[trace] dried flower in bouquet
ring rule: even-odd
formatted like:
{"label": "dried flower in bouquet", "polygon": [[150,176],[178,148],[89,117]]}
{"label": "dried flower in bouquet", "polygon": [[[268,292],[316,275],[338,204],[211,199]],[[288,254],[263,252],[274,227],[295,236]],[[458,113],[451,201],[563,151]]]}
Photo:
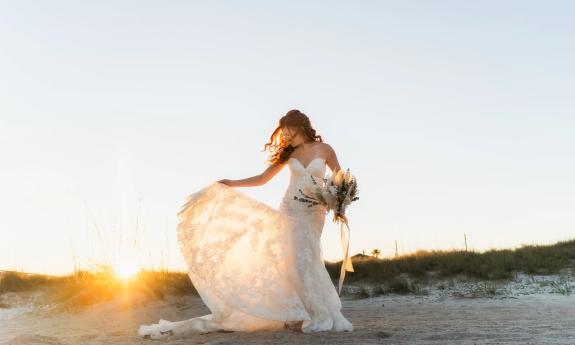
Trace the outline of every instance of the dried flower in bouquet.
{"label": "dried flower in bouquet", "polygon": [[294,196],[294,199],[298,201],[308,203],[308,207],[320,204],[325,206],[328,212],[333,211],[333,221],[337,223],[341,221],[345,221],[345,211],[350,203],[359,199],[357,181],[355,177],[351,174],[348,168],[345,173],[340,169],[334,174],[328,176],[327,178],[323,178],[324,184],[321,186],[311,174],[310,176],[312,184],[303,188],[303,190],[299,189],[301,196]]}

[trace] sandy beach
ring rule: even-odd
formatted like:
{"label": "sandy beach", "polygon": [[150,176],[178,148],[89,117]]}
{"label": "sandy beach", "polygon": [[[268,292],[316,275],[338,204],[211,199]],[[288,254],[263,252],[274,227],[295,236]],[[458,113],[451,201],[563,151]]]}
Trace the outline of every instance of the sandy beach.
{"label": "sandy beach", "polygon": [[[158,322],[160,318],[172,321],[204,315],[209,312],[199,297],[191,295],[177,297],[172,296],[163,300],[140,301],[136,298],[131,301],[115,300],[76,310],[61,310],[20,307],[0,309],[0,344],[48,344],[52,345],[101,344],[286,344],[538,344],[575,344],[575,297],[570,294],[553,293],[548,287],[558,286],[544,282],[553,281],[546,277],[538,279],[531,277],[529,284],[520,278],[513,282],[492,286],[492,290],[485,290],[485,283],[460,283],[452,287],[432,287],[417,295],[385,295],[367,298],[342,297],[344,315],[353,323],[355,330],[349,333],[324,332],[312,334],[304,334],[288,330],[282,332],[191,334],[185,337],[154,340],[140,338],[135,334],[139,325]],[[481,296],[477,291],[490,291],[489,295]],[[16,294],[4,298],[17,298]],[[569,287],[572,281],[563,286]]]}

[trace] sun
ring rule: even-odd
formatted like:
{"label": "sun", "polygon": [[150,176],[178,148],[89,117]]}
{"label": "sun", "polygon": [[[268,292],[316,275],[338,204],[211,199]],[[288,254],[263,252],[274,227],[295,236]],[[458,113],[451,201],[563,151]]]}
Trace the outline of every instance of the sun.
{"label": "sun", "polygon": [[140,266],[135,260],[129,259],[122,259],[114,265],[114,271],[116,275],[120,278],[124,280],[128,280],[134,277],[140,270]]}

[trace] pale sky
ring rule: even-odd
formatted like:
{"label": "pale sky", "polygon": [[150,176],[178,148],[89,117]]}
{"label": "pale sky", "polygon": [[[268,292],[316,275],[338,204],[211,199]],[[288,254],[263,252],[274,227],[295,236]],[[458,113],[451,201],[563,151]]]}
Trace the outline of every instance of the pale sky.
{"label": "pale sky", "polygon": [[[266,168],[263,147],[281,116],[294,107],[307,114],[318,133],[335,149],[343,169],[349,168],[358,178],[361,199],[349,207],[352,254],[378,247],[386,257],[393,255],[396,239],[400,255],[418,250],[463,248],[466,233],[470,249],[510,248],[525,244],[545,244],[575,238],[575,44],[574,6],[569,1],[433,1],[392,2],[388,1],[292,1],[288,2],[250,1],[205,2],[187,1],[50,1],[11,1],[0,6],[0,268],[58,274],[70,273],[75,265],[84,266],[129,256],[146,265],[185,269],[176,240],[176,213],[188,195],[221,178],[238,179],[258,174]],[[265,186],[238,189],[277,209],[290,175],[287,167]],[[341,259],[338,228],[327,216],[322,242],[326,260]]]}

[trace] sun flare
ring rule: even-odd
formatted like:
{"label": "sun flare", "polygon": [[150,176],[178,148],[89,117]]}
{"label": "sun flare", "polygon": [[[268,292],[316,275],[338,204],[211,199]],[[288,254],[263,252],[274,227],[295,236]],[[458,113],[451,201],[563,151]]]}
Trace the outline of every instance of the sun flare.
{"label": "sun flare", "polygon": [[135,260],[127,259],[123,259],[116,263],[114,267],[114,271],[117,276],[122,279],[127,280],[135,276],[140,270],[140,266]]}

